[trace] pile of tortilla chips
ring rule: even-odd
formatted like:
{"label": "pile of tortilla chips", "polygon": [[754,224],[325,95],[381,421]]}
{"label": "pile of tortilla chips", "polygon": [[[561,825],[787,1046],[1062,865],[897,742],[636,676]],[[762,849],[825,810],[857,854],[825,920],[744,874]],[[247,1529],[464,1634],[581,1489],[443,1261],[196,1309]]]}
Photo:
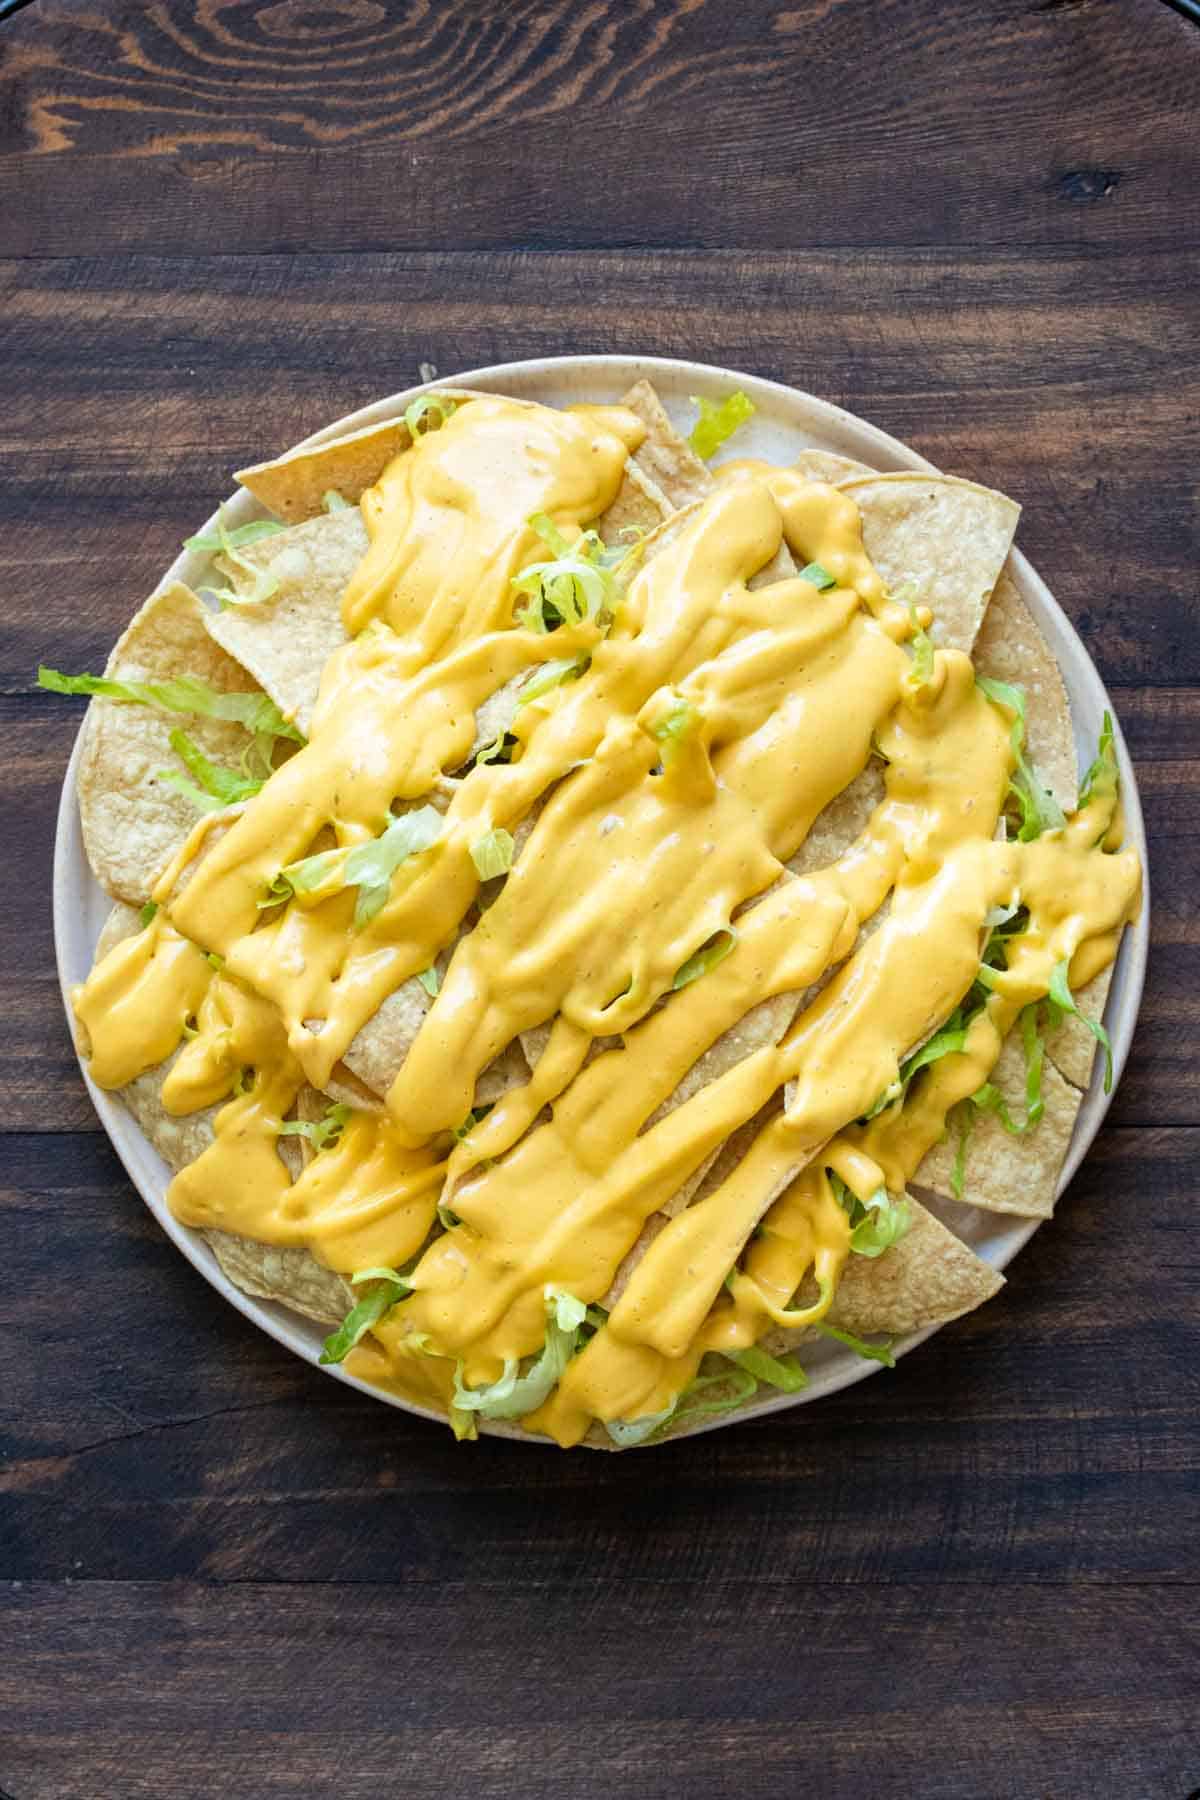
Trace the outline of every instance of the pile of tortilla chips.
{"label": "pile of tortilla chips", "polygon": [[[326,660],[345,641],[340,598],[369,541],[356,501],[411,439],[403,420],[390,421],[241,472],[238,479],[282,526],[215,540],[211,579],[254,603],[215,607],[178,581],[151,596],[112,651],[106,680],[155,686],[187,674],[221,694],[262,693],[302,733],[309,724]],[[925,473],[879,473],[817,447],[802,453],[795,467],[813,479],[841,485],[862,511],[865,547],[886,582],[916,580],[934,615],[934,640],[970,653],[980,674],[1021,683],[1027,698],[1027,745],[1046,786],[1065,811],[1075,807],[1078,782],[1071,718],[1060,671],[1005,567],[1019,510],[1012,500],[969,482]],[[116,904],[96,954],[137,929],[157,876],[184,842],[206,800],[192,782],[196,751],[216,765],[236,767],[255,738],[237,718],[198,716],[188,720],[187,754],[181,755],[178,714],[153,704],[131,705],[99,694],[86,721],[78,784],[84,839],[94,876]],[[934,1207],[960,1192],[954,1144],[948,1141],[927,1155],[908,1198],[912,1228],[882,1255],[850,1257],[826,1324],[857,1337],[898,1336],[959,1316],[997,1292],[1003,1278],[936,1217]],[[1028,1135],[1014,1136],[993,1111],[976,1123],[961,1199],[984,1210],[1041,1219],[1049,1216],[1096,1045],[1078,1018],[1067,1016],[1047,1040],[1041,1123]],[[711,492],[715,474],[676,431],[650,384],[642,380],[624,399],[648,427],[615,505],[600,525],[607,541],[624,527],[669,534],[673,515]],[[379,1109],[432,1001],[419,979],[405,981],[359,1033],[323,1095],[307,1089],[297,1106],[300,1119],[320,1120],[332,1102]],[[223,1270],[240,1288],[334,1326],[356,1302],[352,1287],[302,1249],[282,1250],[213,1231],[208,1238]],[[165,1111],[160,1093],[168,1063],[141,1075],[123,1094],[146,1136],[176,1170],[193,1160],[211,1140],[213,1109],[180,1118]],[[763,1002],[699,1060],[664,1110],[680,1103],[760,1046],[780,1040],[805,998],[790,994]],[[881,796],[881,778],[874,763],[823,812],[789,866],[796,874],[826,866],[848,848]],[[480,1106],[527,1078],[551,1030],[548,1024],[524,1034],[487,1070],[475,1095]],[[717,1186],[740,1155],[737,1134],[672,1204],[673,1212]],[[500,690],[477,715],[477,746],[493,741],[511,718],[515,694]],[[1016,1105],[1025,1080],[1020,1044],[1009,1040],[992,1080]],[[1083,1010],[1102,1015],[1111,970],[1077,996]],[[300,1134],[281,1142],[281,1153],[299,1160],[320,1152]],[[289,752],[282,735],[259,752],[271,760]],[[666,1222],[657,1214],[646,1228],[650,1239]]]}

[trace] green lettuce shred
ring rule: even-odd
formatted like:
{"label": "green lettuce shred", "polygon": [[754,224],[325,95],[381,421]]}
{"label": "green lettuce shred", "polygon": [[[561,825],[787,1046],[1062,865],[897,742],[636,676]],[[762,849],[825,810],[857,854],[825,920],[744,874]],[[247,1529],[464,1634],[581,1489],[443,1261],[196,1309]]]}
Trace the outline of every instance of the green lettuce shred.
{"label": "green lettuce shred", "polygon": [[345,885],[359,888],[354,917],[354,930],[359,931],[374,918],[386,903],[395,871],[407,859],[428,849],[441,833],[443,816],[430,806],[423,806],[401,815],[392,822],[381,836],[372,843],[356,846],[347,857],[344,872]]}
{"label": "green lettuce shred", "polygon": [[976,676],[976,684],[989,700],[1013,714],[1013,721],[1010,730],[1010,748],[1015,764],[1009,790],[1017,803],[1020,815],[1017,841],[1029,843],[1047,831],[1063,828],[1065,815],[1026,755],[1026,695],[1019,685],[984,676]]}
{"label": "green lettuce shred", "polygon": [[835,1197],[850,1217],[851,1227],[850,1245],[852,1251],[871,1259],[876,1258],[901,1240],[911,1228],[911,1211],[905,1199],[892,1200],[883,1186],[864,1201],[859,1200],[835,1171],[829,1171]]}
{"label": "green lettuce shred", "polygon": [[158,904],[153,901],[147,901],[140,910],[139,919],[142,929],[147,928],[156,916],[159,909]]}
{"label": "green lettuce shred", "polygon": [[585,531],[571,543],[546,513],[532,514],[527,522],[553,553],[551,559],[529,564],[511,580],[513,594],[526,597],[527,604],[517,612],[518,624],[541,635],[564,624],[573,625],[590,618],[604,629],[611,620],[612,603],[615,592],[615,567],[610,553],[594,530]]}
{"label": "green lettuce shred", "polygon": [[453,396],[443,393],[432,393],[420,396],[408,405],[404,414],[404,422],[413,440],[431,430],[438,429],[445,424],[462,403]]}
{"label": "green lettuce shred", "polygon": [[323,510],[328,514],[352,509],[352,503],[346,500],[338,490],[332,488],[325,491],[322,496],[322,502]]}
{"label": "green lettuce shred", "polygon": [[836,586],[836,578],[821,565],[814,561],[806,565],[799,573],[799,579],[809,582],[819,590],[825,590]]}
{"label": "green lettuce shred", "polygon": [[[518,709],[561,685],[578,679],[589,668],[591,657],[585,653],[572,658],[555,659],[542,664],[539,670],[521,688],[516,703]],[[486,759],[481,752],[476,758],[476,763]],[[495,741],[502,744],[503,738]]]}
{"label": "green lettuce shred", "polygon": [[512,868],[515,846],[513,836],[505,828],[493,828],[470,845],[470,854],[481,880],[493,879],[506,874]]}
{"label": "green lettuce shred", "polygon": [[755,1346],[746,1349],[721,1353],[759,1381],[785,1392],[799,1392],[808,1385],[808,1377],[795,1355],[791,1354],[778,1358]]}
{"label": "green lettuce shred", "polygon": [[1075,1016],[1091,1032],[1105,1052],[1104,1093],[1111,1093],[1113,1078],[1113,1056],[1110,1036],[1101,1022],[1092,1018],[1080,1009],[1071,992],[1069,984],[1069,959],[1064,959],[1055,966],[1048,988],[1048,999],[1058,1011],[1059,1016],[1067,1014]]}
{"label": "green lettuce shred", "polygon": [[961,1103],[952,1110],[958,1114],[957,1122],[958,1140],[955,1160],[951,1176],[951,1190],[955,1198],[962,1201],[964,1193],[968,1148],[977,1115],[969,1100]]}
{"label": "green lettuce shred", "polygon": [[340,1364],[352,1348],[414,1287],[408,1277],[394,1270],[373,1268],[351,1275],[351,1282],[356,1285],[369,1279],[378,1282],[377,1286],[351,1309],[338,1329],[325,1339],[319,1359],[321,1365]]}
{"label": "green lettuce shred", "polygon": [[64,694],[103,697],[120,703],[145,705],[164,712],[215,718],[240,724],[255,737],[282,738],[302,744],[306,741],[297,728],[283,717],[274,703],[264,694],[219,692],[197,677],[187,675],[151,683],[119,681],[87,674],[67,675],[42,665],[38,672],[38,685],[46,690]]}
{"label": "green lettuce shred", "polygon": [[[319,1121],[286,1120],[280,1127],[278,1136],[303,1136],[316,1151],[332,1146],[339,1139],[354,1110],[347,1103],[334,1103],[329,1106]],[[354,1277],[355,1282],[378,1275],[381,1271],[371,1270]]]}
{"label": "green lettuce shred", "polygon": [[355,931],[362,930],[380,911],[388,898],[392,878],[402,862],[430,847],[442,831],[442,815],[427,805],[395,817],[381,836],[346,853],[336,849],[314,854],[278,871],[259,906],[266,907],[284,902],[296,895],[316,893],[336,876],[336,889],[355,886],[358,891],[353,923]]}
{"label": "green lettuce shred", "polygon": [[731,953],[737,943],[738,933],[731,927],[722,927],[709,942],[691,955],[677,970],[672,983],[672,991],[677,991],[706,975]]}
{"label": "green lettuce shred", "polygon": [[756,408],[744,392],[736,390],[717,403],[702,397],[690,396],[692,404],[698,408],[698,417],[688,440],[695,453],[704,460],[709,460],[739,428],[754,415]]}
{"label": "green lettuce shred", "polygon": [[891,1348],[893,1340],[889,1339],[882,1344],[873,1344],[849,1332],[818,1321],[814,1328],[823,1335],[848,1347],[861,1357],[877,1362],[889,1368],[895,1368],[895,1358]]}
{"label": "green lettuce shred", "polygon": [[896,597],[904,599],[910,617],[911,629],[909,644],[912,654],[912,662],[904,678],[905,686],[912,692],[919,691],[929,683],[934,671],[934,645],[929,633],[921,626],[914,599],[907,597],[903,590]]}
{"label": "green lettuce shred", "polygon": [[440,989],[440,978],[436,967],[432,965],[418,973],[417,979],[428,995],[432,998],[436,997]]}
{"label": "green lettuce shred", "polygon": [[512,1419],[521,1417],[542,1405],[558,1382],[577,1346],[578,1331],[585,1321],[587,1307],[563,1288],[547,1285],[544,1290],[547,1318],[545,1344],[540,1356],[524,1374],[519,1374],[518,1359],[508,1359],[498,1380],[478,1390],[463,1385],[461,1360],[454,1371],[455,1407],[463,1413],[478,1413],[492,1419]]}
{"label": "green lettuce shred", "polygon": [[269,566],[258,568],[240,553],[244,547],[285,530],[284,526],[275,521],[257,520],[230,531],[224,523],[224,507],[219,510],[215,534],[200,534],[184,540],[184,547],[195,552],[219,554],[253,584],[249,593],[241,593],[230,587],[213,587],[206,583],[204,591],[211,592],[224,608],[258,605],[278,592],[279,580]]}
{"label": "green lettuce shred", "polygon": [[675,1412],[677,1403],[673,1402],[658,1413],[630,1421],[614,1420],[605,1422],[605,1430],[613,1442],[620,1448],[634,1447],[646,1441],[671,1420]]}
{"label": "green lettuce shred", "polygon": [[1079,791],[1079,807],[1084,809],[1095,793],[1115,794],[1119,784],[1119,773],[1116,756],[1112,715],[1105,710],[1098,742],[1097,755],[1083,777]]}
{"label": "green lettuce shred", "polygon": [[176,727],[169,735],[170,746],[195,778],[195,784],[175,770],[159,770],[158,778],[185,795],[200,811],[213,811],[241,803],[257,794],[264,784],[264,779],[241,774],[211,762],[188,735]]}

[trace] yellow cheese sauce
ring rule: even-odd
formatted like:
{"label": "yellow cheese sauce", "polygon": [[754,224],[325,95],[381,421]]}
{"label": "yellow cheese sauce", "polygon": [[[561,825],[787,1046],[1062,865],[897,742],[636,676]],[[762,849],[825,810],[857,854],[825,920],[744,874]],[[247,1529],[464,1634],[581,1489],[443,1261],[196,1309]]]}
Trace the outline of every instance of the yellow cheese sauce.
{"label": "yellow cheese sauce", "polygon": [[[611,505],[644,427],[621,407],[546,408],[492,397],[469,401],[392,462],[361,502],[371,544],[343,599],[349,644],[327,664],[309,740],[247,804],[199,827],[158,883],[154,920],[101,961],[75,998],[96,1081],[117,1088],[173,1056],[162,1104],[177,1115],[220,1103],[212,1146],[172,1181],[168,1203],[183,1222],[306,1249],[339,1273],[410,1264],[411,1291],[350,1354],[346,1367],[383,1387],[440,1405],[543,1349],[548,1286],[594,1306],[604,1300],[653,1214],[675,1212],[638,1258],[609,1314],[524,1424],[571,1445],[593,1424],[662,1414],[688,1385],[706,1351],[750,1346],[775,1322],[800,1325],[824,1313],[851,1245],[829,1170],[863,1201],[882,1184],[897,1194],[944,1131],[948,1111],[985,1082],[1008,1029],[1065,960],[1078,987],[1109,961],[1140,894],[1137,859],[1120,850],[1116,794],[1100,791],[1064,828],[1023,844],[996,835],[1014,765],[1008,713],[984,697],[966,655],[940,650],[918,680],[909,637],[930,616],[892,598],[863,549],[860,513],[849,495],[786,471],[745,464],[652,536],[614,587],[611,611],[546,631],[516,618],[513,578],[546,552],[529,520],[544,513],[570,541]],[[378,1113],[357,1112],[295,1179],[278,1151],[280,1128],[307,1082],[324,1089],[356,1034],[392,992],[454,944],[444,979]],[[864,1121],[909,1053],[945,1021],[975,982],[990,915],[1019,901],[1029,919],[960,1052],[943,1057],[905,1098]],[[859,839],[830,867],[796,880],[785,868],[819,815],[880,753],[886,792]],[[361,919],[345,859],[407,809],[433,801],[442,817],[435,839],[395,868],[378,911]],[[512,678],[563,658],[572,676],[515,712],[509,761],[470,761],[477,707]],[[470,1116],[479,1076],[522,1032],[555,1024],[530,1078],[477,1121]],[[769,1110],[735,1168],[680,1211],[674,1204],[731,1136]],[[333,844],[321,881],[280,906],[268,904],[280,868]],[[479,844],[527,829],[500,892],[480,893]],[[796,995],[795,1017],[777,1041],[761,1042],[744,1024],[761,1002]],[[751,584],[783,545],[818,576]],[[708,1051],[715,1077],[674,1104],[679,1086]],[[793,1298],[811,1275],[819,1297],[803,1308]]]}

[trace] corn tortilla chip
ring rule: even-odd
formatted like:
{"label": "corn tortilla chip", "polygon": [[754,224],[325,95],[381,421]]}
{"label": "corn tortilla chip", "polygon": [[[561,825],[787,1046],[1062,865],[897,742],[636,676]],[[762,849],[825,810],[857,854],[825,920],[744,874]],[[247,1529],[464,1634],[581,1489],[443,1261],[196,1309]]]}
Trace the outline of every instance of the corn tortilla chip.
{"label": "corn tortilla chip", "polygon": [[[883,1333],[900,1336],[960,1317],[995,1295],[1004,1284],[1004,1278],[911,1195],[906,1195],[912,1223],[907,1235],[877,1258],[869,1258],[852,1253],[845,1264],[826,1322],[860,1337]],[[777,1353],[814,1339],[815,1333],[776,1330],[763,1340],[764,1347]],[[814,1303],[817,1297],[816,1283],[809,1275],[794,1302],[798,1307]]]}
{"label": "corn tortilla chip", "polygon": [[[269,1246],[214,1229],[204,1233],[222,1269],[233,1282],[247,1293],[279,1302],[320,1321],[339,1322],[353,1303],[352,1291],[343,1278],[322,1265],[305,1248]],[[121,1091],[121,1097],[145,1136],[172,1170],[179,1170],[196,1160],[213,1142],[215,1117],[223,1102],[182,1117],[167,1113],[161,1099],[164,1080],[179,1052],[164,1063],[143,1073]],[[142,929],[138,912],[121,904],[109,914],[96,945],[98,962],[118,943]],[[296,1178],[307,1158],[308,1145],[301,1136],[280,1139],[279,1150]],[[320,1119],[328,1104],[328,1097],[308,1087],[298,1097],[296,1112],[299,1118]]]}
{"label": "corn tortilla chip", "polygon": [[862,512],[864,545],[875,566],[893,591],[908,579],[917,582],[919,602],[933,608],[931,635],[938,644],[970,652],[1010,547],[1021,508],[1005,495],[965,480],[933,474],[897,473],[860,478],[840,484]]}
{"label": "corn tortilla chip", "polygon": [[652,384],[643,378],[622,397],[621,403],[635,413],[647,428],[647,437],[632,458],[640,471],[649,478],[674,507],[680,507],[704,498],[713,490],[713,478],[707,466],[674,428]]}
{"label": "corn tortilla chip", "polygon": [[[962,1199],[985,1210],[1046,1219],[1053,1214],[1058,1179],[1069,1145],[1082,1097],[1047,1061],[1042,1070],[1043,1118],[1028,1136],[1011,1136],[994,1114],[976,1112],[968,1143]],[[928,1151],[913,1179],[916,1186],[947,1198],[954,1198],[952,1177],[959,1146],[956,1122],[952,1120],[945,1140]],[[1020,1034],[1016,1031],[1009,1034],[989,1080],[1001,1090],[1015,1119],[1024,1117],[1025,1066]]]}
{"label": "corn tortilla chip", "polygon": [[791,466],[799,474],[805,479],[836,485],[863,476],[876,473],[869,466],[854,459],[821,449],[811,448],[801,452]]}
{"label": "corn tortilla chip", "polygon": [[[411,446],[412,439],[403,417],[384,420],[315,447],[296,446],[280,457],[239,471],[234,477],[279,518],[293,524],[315,517],[324,511],[324,495],[331,490],[352,504],[377,480],[393,457]],[[460,400],[485,397],[476,390],[432,388],[429,393],[445,392]]]}
{"label": "corn tortilla chip", "polygon": [[[82,833],[89,862],[97,881],[112,897],[138,905],[148,900],[158,873],[184,841],[199,816],[192,801],[159,778],[165,767],[188,774],[170,746],[170,732],[181,727],[212,762],[235,768],[251,740],[236,722],[164,713],[153,707],[98,698],[91,701],[85,724],[78,781]],[[192,674],[222,692],[253,692],[255,683],[207,634],[205,609],[194,593],[179,582],[152,596],[134,617],[108,659],[107,678],[148,683]]]}
{"label": "corn tortilla chip", "polygon": [[[1090,1082],[1094,1063],[1103,1054],[1095,1038],[1080,1019],[1068,1014],[1057,1029],[1046,1035],[1046,1053],[1061,1074],[1078,1089],[1086,1090]],[[1080,990],[1075,999],[1082,1012],[1097,1021],[1102,1020],[1113,973],[1111,963]]]}
{"label": "corn tortilla chip", "polygon": [[307,1249],[267,1245],[211,1229],[204,1234],[224,1274],[244,1293],[279,1303],[320,1323],[339,1324],[355,1303],[354,1289],[340,1275],[318,1263]]}
{"label": "corn tortilla chip", "polygon": [[1019,595],[1011,576],[1005,570],[1000,576],[977,639],[973,656],[978,673],[1022,686],[1026,699],[1026,739],[1029,754],[1039,774],[1064,810],[1072,809],[1076,802],[1078,774],[1068,698],[1058,666],[1045,639]]}
{"label": "corn tortilla chip", "polygon": [[[368,534],[357,507],[318,517],[245,547],[238,555],[254,570],[270,570],[280,584],[270,599],[207,614],[209,635],[248,670],[281,709],[307,736],[327,659],[349,641],[342,622],[341,594],[368,548]],[[218,559],[218,567],[235,591],[250,591],[252,577]]]}

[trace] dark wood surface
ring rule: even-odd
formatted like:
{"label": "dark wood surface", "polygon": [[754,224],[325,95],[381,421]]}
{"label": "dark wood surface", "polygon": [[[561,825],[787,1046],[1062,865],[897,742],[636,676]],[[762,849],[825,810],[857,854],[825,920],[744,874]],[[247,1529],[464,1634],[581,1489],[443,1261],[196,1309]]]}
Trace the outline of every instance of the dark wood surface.
{"label": "dark wood surface", "polygon": [[[5,761],[0,1062],[0,1794],[11,1800],[209,1800],[209,1796],[693,1800],[1184,1800],[1200,1787],[1197,1149],[1200,1145],[1200,662],[1195,533],[1200,331],[1200,33],[1157,0],[572,0],[326,0],[37,1],[0,27],[0,578]],[[637,1458],[571,1457],[495,1442],[472,1449],[318,1376],[226,1308],[169,1246],[123,1177],[80,1087],[53,977],[49,892],[53,816],[76,709],[31,689],[37,660],[95,668],[131,610],[241,464],[416,376],[529,354],[603,349],[695,355],[794,382],[867,415],[947,467],[1005,488],[1025,504],[1020,538],[1082,631],[1114,694],[1138,764],[1152,842],[1153,949],[1133,1058],[1102,1135],[1055,1219],[1017,1260],[1003,1296],[886,1374],[820,1405]]]}

